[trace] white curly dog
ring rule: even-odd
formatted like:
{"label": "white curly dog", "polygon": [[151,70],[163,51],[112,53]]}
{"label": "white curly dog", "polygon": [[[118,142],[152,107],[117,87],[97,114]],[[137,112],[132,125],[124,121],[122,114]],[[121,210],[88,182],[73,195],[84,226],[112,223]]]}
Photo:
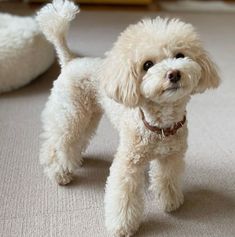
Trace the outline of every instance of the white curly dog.
{"label": "white curly dog", "polygon": [[207,55],[193,26],[176,19],[169,20],[160,18],[142,20],[138,23],[130,26],[121,34],[111,50],[102,58],[75,58],[68,49],[65,38],[70,22],[75,16],[79,8],[73,3],[66,0],[54,0],[52,4],[48,4],[39,11],[37,19],[47,39],[54,44],[61,64],[62,72],[55,82],[48,101],[42,115],[43,129],[43,143],[41,148],[40,159],[47,175],[59,184],[65,185],[71,181],[79,165],[82,161],[82,155],[96,129],[104,110],[120,135],[120,143],[110,170],[105,192],[105,217],[106,227],[112,236],[131,236],[139,227],[143,211],[144,169],[151,160],[150,169],[150,188],[160,200],[164,210],[168,212],[175,210],[182,204],[184,199],[180,184],[180,178],[184,169],[184,157],[187,147],[187,133],[186,106],[190,99],[191,95],[204,92],[207,88],[217,88],[220,80],[215,65]]}

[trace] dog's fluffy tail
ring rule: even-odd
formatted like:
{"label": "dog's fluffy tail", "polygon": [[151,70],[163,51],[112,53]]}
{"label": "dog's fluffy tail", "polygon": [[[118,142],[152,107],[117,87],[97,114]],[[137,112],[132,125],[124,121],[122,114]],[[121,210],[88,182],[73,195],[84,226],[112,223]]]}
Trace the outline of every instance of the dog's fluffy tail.
{"label": "dog's fluffy tail", "polygon": [[46,5],[38,12],[36,18],[42,31],[46,37],[50,42],[54,44],[62,69],[72,58],[73,60],[74,56],[69,49],[66,42],[65,38],[70,25],[70,21],[74,19],[76,15],[79,11],[79,8],[74,3],[67,0],[53,0],[53,2]]}

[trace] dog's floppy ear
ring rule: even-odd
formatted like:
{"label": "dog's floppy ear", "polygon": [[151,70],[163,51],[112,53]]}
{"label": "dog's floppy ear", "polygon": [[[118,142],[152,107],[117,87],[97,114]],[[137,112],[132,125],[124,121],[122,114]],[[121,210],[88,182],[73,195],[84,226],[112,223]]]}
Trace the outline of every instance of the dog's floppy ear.
{"label": "dog's floppy ear", "polygon": [[139,87],[136,73],[135,72],[134,67],[130,61],[131,60],[126,60],[122,58],[124,56],[119,55],[115,55],[111,53],[107,54],[107,58],[104,61],[102,67],[102,74],[101,72],[103,78],[101,78],[103,87],[105,92],[106,92],[107,96],[113,99],[119,103],[121,103],[129,107],[134,107],[138,105],[139,99]]}
{"label": "dog's floppy ear", "polygon": [[197,59],[197,61],[201,67],[202,71],[201,72],[201,77],[197,86],[194,91],[194,93],[201,93],[205,91],[206,89],[210,89],[216,88],[218,87],[220,82],[220,78],[217,71],[217,67],[213,61],[209,58],[208,54],[204,51],[199,55]]}

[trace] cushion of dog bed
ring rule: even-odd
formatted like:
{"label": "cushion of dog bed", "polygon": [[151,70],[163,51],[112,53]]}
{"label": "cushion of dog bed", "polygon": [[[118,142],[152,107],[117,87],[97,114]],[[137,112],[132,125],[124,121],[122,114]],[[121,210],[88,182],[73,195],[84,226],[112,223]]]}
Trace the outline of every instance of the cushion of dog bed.
{"label": "cushion of dog bed", "polygon": [[0,93],[12,90],[20,87],[27,84],[41,74],[53,63],[54,59],[54,53],[52,45],[46,41],[33,17],[23,17],[0,13]]}

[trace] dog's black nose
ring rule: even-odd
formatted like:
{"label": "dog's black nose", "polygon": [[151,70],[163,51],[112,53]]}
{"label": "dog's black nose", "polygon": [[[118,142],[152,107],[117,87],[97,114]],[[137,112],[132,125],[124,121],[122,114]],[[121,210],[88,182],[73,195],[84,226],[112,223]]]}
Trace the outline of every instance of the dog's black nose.
{"label": "dog's black nose", "polygon": [[170,82],[174,83],[178,82],[181,78],[181,74],[179,70],[171,70],[167,72],[166,78],[170,80]]}

